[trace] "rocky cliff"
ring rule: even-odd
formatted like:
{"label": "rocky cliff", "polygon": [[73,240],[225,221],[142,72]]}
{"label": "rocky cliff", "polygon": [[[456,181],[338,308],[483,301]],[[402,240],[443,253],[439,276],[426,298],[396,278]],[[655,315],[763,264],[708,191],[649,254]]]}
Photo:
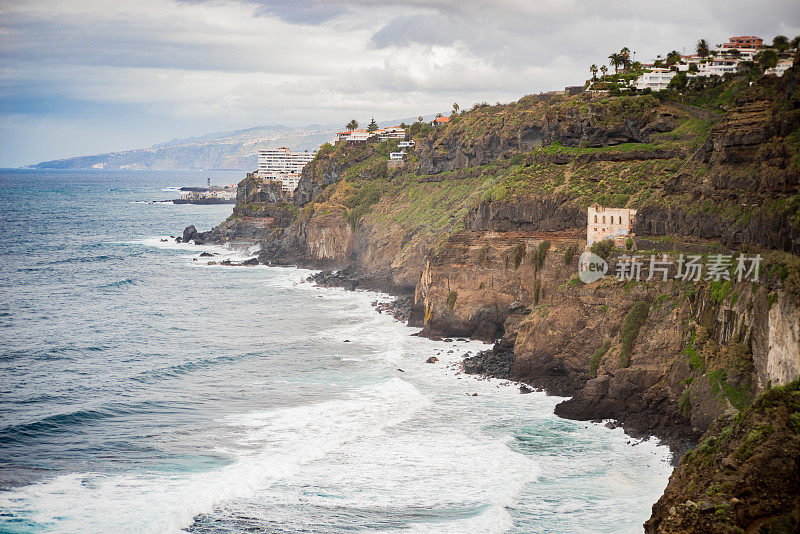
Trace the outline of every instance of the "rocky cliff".
{"label": "rocky cliff", "polygon": [[[453,118],[449,126],[437,128],[419,122],[407,128],[416,144],[401,168],[387,168],[386,159],[397,142],[325,146],[306,168],[291,204],[253,179],[243,181],[235,214],[216,230],[195,236],[202,241],[249,240],[262,243],[261,263],[293,263],[347,271],[346,284],[414,295],[410,322],[430,336],[467,336],[493,343],[494,347],[465,362],[466,371],[516,379],[572,398],[555,408],[560,416],[583,419],[615,419],[634,435],[658,435],[680,449],[692,445],[720,417],[733,417],[769,388],[797,379],[800,369],[800,102],[797,65],[781,78],[763,77],[750,87],[749,80],[729,79],[724,115],[651,95],[608,98],[536,94],[507,105],[478,106]],[[577,278],[578,258],[584,247],[589,204],[638,209],[629,248],[605,251],[611,274],[626,254],[640,254],[646,274],[650,255],[762,255],[759,282],[725,280],[641,282],[611,278],[585,285]]]}
{"label": "rocky cliff", "polygon": [[645,524],[646,533],[734,532],[783,533],[797,532],[800,526],[800,384],[796,381],[782,387],[775,387],[764,393],[754,404],[733,417],[720,418],[703,437],[700,446],[684,455],[671,477],[666,492],[653,507],[653,515]]}

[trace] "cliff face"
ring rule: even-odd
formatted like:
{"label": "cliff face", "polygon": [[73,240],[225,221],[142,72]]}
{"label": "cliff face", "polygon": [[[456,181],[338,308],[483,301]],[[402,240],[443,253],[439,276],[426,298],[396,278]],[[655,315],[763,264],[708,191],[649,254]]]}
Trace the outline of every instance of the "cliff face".
{"label": "cliff face", "polygon": [[[572,398],[556,407],[556,414],[579,419],[617,418],[630,433],[690,441],[704,432],[717,416],[745,407],[750,398],[771,384],[784,384],[800,375],[799,309],[797,297],[784,290],[746,282],[618,282],[612,279],[587,285],[577,279],[577,256],[583,250],[581,236],[568,232],[485,231],[456,233],[437,253],[429,257],[416,291],[412,320],[431,336],[470,336],[490,342],[503,336],[492,350],[468,361],[469,370],[520,380]],[[708,243],[677,244],[680,249],[707,248]],[[642,317],[638,324],[632,314],[636,307]]]}
{"label": "cliff face", "polygon": [[783,533],[796,532],[800,526],[800,383],[796,382],[768,390],[751,406],[734,418],[718,420],[705,436],[697,449],[684,455],[671,477],[666,492],[653,507],[653,515],[645,524],[646,533],[733,532],[752,532]]}
{"label": "cliff face", "polygon": [[498,112],[478,107],[469,119],[456,122],[434,136],[422,138],[415,151],[419,159],[416,172],[420,174],[433,174],[486,164],[509,154],[522,153],[556,143],[568,147],[601,147],[619,145],[625,143],[648,143],[652,134],[671,131],[677,126],[674,110],[661,106],[654,97],[638,99],[634,105],[626,106],[626,102],[609,105],[590,105],[584,108],[576,104],[575,99],[550,95],[530,95]]}
{"label": "cliff face", "polygon": [[[645,96],[613,98],[530,96],[508,105],[478,106],[439,129],[418,123],[408,128],[416,143],[401,169],[387,169],[386,159],[397,143],[325,146],[305,169],[292,203],[258,180],[243,180],[234,216],[214,230],[193,237],[205,242],[248,240],[263,243],[259,262],[347,270],[347,284],[415,295],[410,321],[430,336],[469,336],[495,345],[464,362],[465,371],[520,380],[572,398],[556,407],[557,414],[576,419],[618,419],[632,435],[660,435],[678,448],[723,431],[712,422],[742,413],[756,396],[800,376],[800,84],[797,65],[782,77],[732,81],[720,97],[729,111],[724,115],[676,102]],[[757,283],[720,280],[648,282],[614,281],[613,274],[624,253],[642,255],[646,276],[649,255],[736,254],[762,254],[761,277]],[[638,209],[629,250],[616,250],[608,257],[610,277],[586,286],[577,278],[578,258],[584,248],[589,204]],[[714,517],[695,514],[711,510],[704,503],[682,504],[681,483],[700,484],[697,465],[692,473],[676,474],[647,527],[654,532],[696,531],[719,526],[712,521],[747,501],[747,512],[736,511],[736,525],[758,525],[758,491],[719,503],[713,499]],[[745,444],[761,415],[753,414],[729,434]],[[764,503],[765,515],[788,514],[784,497]],[[764,476],[753,463],[754,472],[735,483],[753,488]],[[782,459],[779,467],[797,484],[797,470]],[[782,430],[780,441],[764,450],[775,452],[789,441]],[[704,464],[721,472],[716,455]]]}

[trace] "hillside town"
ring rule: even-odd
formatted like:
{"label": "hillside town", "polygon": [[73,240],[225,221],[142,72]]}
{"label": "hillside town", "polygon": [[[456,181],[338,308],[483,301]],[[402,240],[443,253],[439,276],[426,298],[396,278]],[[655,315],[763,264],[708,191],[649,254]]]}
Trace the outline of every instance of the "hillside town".
{"label": "hillside town", "polygon": [[[675,50],[651,60],[638,61],[633,58],[635,54],[626,47],[608,56],[609,65],[591,65],[589,69],[592,77],[581,86],[568,87],[563,91],[554,91],[550,93],[571,96],[584,93],[594,97],[678,91],[690,84],[713,82],[744,71],[752,71],[769,76],[782,76],[791,65],[798,46],[798,37],[790,40],[784,36],[776,36],[770,44],[766,44],[763,38],[752,35],[732,36],[725,42],[712,47],[704,38],[697,41],[694,54],[681,54]],[[360,128],[357,119],[352,119],[341,132],[337,132],[333,145],[345,144],[362,145],[387,142],[397,143],[396,148],[388,153],[387,168],[391,170],[404,168],[406,156],[416,146],[407,125],[379,127],[373,118],[366,128]],[[258,150],[258,169],[252,174],[265,182],[279,183],[281,190],[289,199],[297,188],[304,166],[315,158],[317,151],[296,152],[286,147]],[[415,124],[425,128],[444,128],[458,119],[459,107],[455,103],[450,116],[439,114],[427,123],[420,116]],[[591,235],[596,235],[593,226],[589,229]]]}
{"label": "hillside town", "polygon": [[727,42],[712,47],[705,38],[697,41],[694,54],[682,54],[675,50],[651,60],[638,61],[633,58],[634,54],[626,47],[608,56],[609,64],[615,71],[609,75],[609,68],[602,64],[599,68],[594,64],[588,68],[592,76],[584,86],[589,93],[614,94],[622,90],[630,92],[653,92],[684,88],[689,83],[718,78],[753,69],[759,69],[763,74],[781,76],[791,65],[798,46],[797,38],[790,40],[783,35],[776,36],[771,44],[766,44],[762,38],[754,35],[731,36]]}

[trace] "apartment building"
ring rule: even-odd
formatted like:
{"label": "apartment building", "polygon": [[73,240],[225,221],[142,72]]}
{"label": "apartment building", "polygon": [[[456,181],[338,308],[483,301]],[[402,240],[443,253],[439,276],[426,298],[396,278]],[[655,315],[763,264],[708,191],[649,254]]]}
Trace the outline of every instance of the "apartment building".
{"label": "apartment building", "polygon": [[257,173],[260,178],[267,180],[281,181],[282,189],[287,192],[293,192],[297,186],[304,166],[314,158],[316,151],[312,152],[307,151],[299,152],[293,152],[288,148],[283,147],[275,149],[266,149],[258,151],[258,168]]}

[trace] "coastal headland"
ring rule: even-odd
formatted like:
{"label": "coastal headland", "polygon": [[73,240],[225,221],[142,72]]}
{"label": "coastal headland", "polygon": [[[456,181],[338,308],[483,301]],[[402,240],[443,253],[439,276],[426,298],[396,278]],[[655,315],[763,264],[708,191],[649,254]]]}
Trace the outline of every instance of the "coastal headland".
{"label": "coastal headland", "polygon": [[[180,240],[203,244],[250,242],[262,246],[257,261],[268,265],[298,265],[329,271],[318,277],[320,283],[379,290],[401,296],[408,302],[408,322],[430,337],[471,337],[494,345],[464,362],[465,370],[519,381],[570,398],[556,407],[558,416],[587,420],[615,419],[632,435],[661,437],[683,456],[645,528],[649,532],[788,532],[800,525],[800,399],[796,383],[800,370],[800,55],[782,76],[723,76],[705,85],[654,94],[620,95],[558,92],[526,96],[511,104],[481,105],[454,114],[443,124],[414,123],[405,128],[408,145],[401,166],[390,162],[401,140],[326,144],[305,167],[293,195],[251,173],[238,184],[233,215],[207,233],[188,226]],[[578,277],[580,257],[585,250],[590,206],[636,209],[629,237],[615,246],[603,240],[590,248],[608,264],[608,277],[586,284]],[[736,276],[734,260],[714,276],[688,277],[667,270],[664,278],[629,277],[621,267],[637,255],[646,274],[657,259],[698,256],[705,266],[716,257],[758,259],[758,276]]]}

